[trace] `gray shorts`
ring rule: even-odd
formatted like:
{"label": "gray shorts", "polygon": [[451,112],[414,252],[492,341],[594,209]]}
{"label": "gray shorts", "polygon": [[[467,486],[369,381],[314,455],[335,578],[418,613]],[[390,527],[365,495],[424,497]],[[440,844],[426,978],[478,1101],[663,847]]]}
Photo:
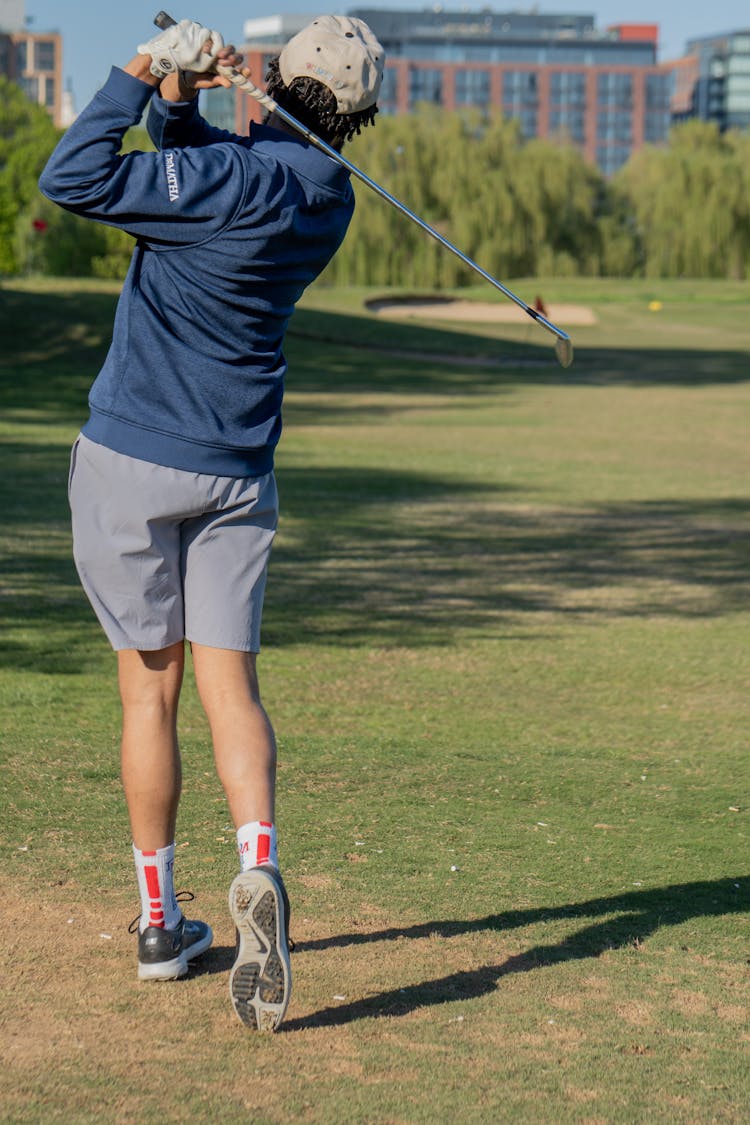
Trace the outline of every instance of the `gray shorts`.
{"label": "gray shorts", "polygon": [[120,454],[79,435],[72,449],[69,487],[75,562],[82,585],[113,648],[151,650],[164,648],[185,638],[207,646],[255,652],[260,650],[260,628],[268,562],[278,520],[278,498],[273,472],[259,478],[220,477],[164,467]]}

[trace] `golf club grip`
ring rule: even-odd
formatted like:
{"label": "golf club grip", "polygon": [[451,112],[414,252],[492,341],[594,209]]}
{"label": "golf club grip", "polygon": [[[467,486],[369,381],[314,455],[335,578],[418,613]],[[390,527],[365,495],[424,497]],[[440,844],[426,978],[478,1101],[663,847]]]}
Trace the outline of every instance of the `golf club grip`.
{"label": "golf club grip", "polygon": [[[257,87],[238,71],[232,67],[217,65],[216,71],[242,90],[255,98],[270,112],[275,112],[278,108],[272,98]],[[154,19],[154,24],[163,30],[175,25],[177,21],[166,12],[161,10]],[[297,126],[298,130],[303,132],[307,137],[307,133],[302,126]]]}

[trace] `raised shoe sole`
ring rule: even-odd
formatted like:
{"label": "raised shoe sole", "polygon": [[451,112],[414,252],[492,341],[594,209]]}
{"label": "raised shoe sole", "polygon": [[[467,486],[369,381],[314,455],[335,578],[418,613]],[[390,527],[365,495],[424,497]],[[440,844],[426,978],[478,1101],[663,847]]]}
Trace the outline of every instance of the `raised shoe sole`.
{"label": "raised shoe sole", "polygon": [[236,959],[230,974],[229,987],[233,1007],[240,1020],[254,1031],[276,1031],[285,1014],[291,991],[291,971],[281,889],[272,874],[259,867],[237,875],[231,886],[229,896],[230,912],[237,930],[238,942]]}

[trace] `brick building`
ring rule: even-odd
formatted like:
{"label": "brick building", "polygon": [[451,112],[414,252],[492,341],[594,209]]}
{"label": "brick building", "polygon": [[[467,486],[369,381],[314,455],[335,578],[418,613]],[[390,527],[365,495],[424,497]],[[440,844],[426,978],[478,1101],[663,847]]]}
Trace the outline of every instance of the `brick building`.
{"label": "brick building", "polygon": [[0,74],[17,84],[31,100],[45,108],[57,126],[62,126],[68,123],[65,113],[65,101],[63,91],[62,60],[62,39],[58,32],[40,33],[27,30],[24,0],[0,0]]}
{"label": "brick building", "polygon": [[[671,76],[657,61],[658,25],[622,23],[600,31],[591,15],[547,15],[537,12],[450,11],[437,8],[417,11],[356,8],[347,13],[367,21],[386,49],[387,63],[379,104],[382,113],[407,113],[424,101],[452,110],[467,106],[498,110],[518,120],[524,137],[565,138],[573,143],[608,176],[615,171],[644,143],[664,143],[669,131]],[[259,81],[265,72],[267,60],[310,19],[307,15],[274,15],[244,23],[247,61]],[[206,98],[207,117],[229,128],[244,132],[248,118],[260,119],[259,107],[246,97],[232,93]]]}

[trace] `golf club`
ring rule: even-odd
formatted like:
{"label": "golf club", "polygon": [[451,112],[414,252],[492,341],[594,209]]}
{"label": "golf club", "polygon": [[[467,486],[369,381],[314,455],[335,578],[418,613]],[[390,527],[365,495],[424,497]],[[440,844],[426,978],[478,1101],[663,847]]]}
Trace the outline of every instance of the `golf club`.
{"label": "golf club", "polygon": [[[398,200],[295,118],[236,69],[219,65],[216,69],[219,74],[260,102],[270,112],[276,114],[309,142],[343,167],[449,251],[496,289],[513,302],[529,316],[555,337],[555,350],[558,361],[563,368],[569,367],[573,360],[573,346],[568,334],[552,323],[537,310],[525,302],[476,263]],[[159,11],[153,23],[163,31],[177,22],[164,11]]]}

